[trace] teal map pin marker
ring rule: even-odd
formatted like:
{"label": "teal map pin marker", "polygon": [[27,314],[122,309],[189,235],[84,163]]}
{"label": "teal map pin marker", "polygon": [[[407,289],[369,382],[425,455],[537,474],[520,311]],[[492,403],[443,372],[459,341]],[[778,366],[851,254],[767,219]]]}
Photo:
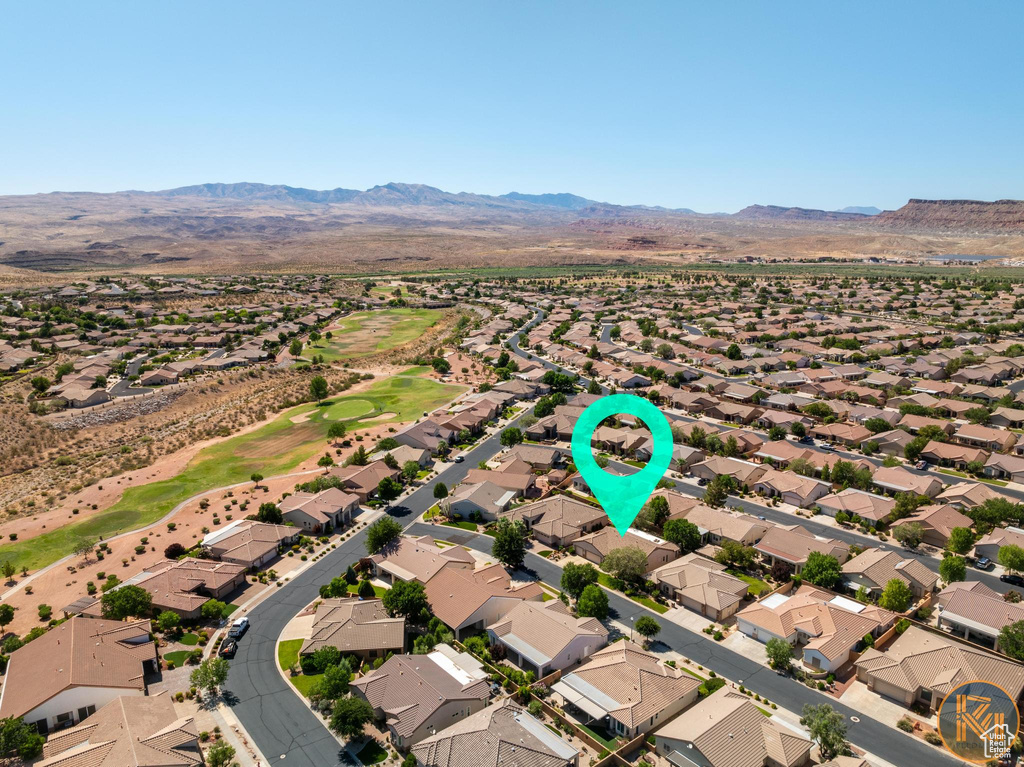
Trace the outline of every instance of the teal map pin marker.
{"label": "teal map pin marker", "polygon": [[[669,423],[661,411],[646,399],[631,394],[613,394],[597,400],[584,410],[574,427],[571,439],[571,450],[575,465],[620,534],[624,535],[669,467],[673,451],[673,439]],[[598,465],[592,454],[591,437],[596,428],[604,419],[617,414],[632,415],[642,420],[651,432],[653,443],[652,456],[643,469],[631,475],[618,476],[607,473]]]}

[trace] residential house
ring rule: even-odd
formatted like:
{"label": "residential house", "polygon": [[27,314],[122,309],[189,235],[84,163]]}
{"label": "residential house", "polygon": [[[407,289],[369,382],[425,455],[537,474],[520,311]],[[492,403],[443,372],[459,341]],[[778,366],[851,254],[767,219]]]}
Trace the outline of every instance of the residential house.
{"label": "residential house", "polygon": [[448,499],[449,511],[453,514],[457,514],[464,518],[470,518],[474,513],[479,514],[484,521],[495,521],[508,507],[517,494],[515,490],[508,490],[489,481],[460,485]]}
{"label": "residential house", "polygon": [[530,767],[579,767],[579,752],[545,724],[532,716],[511,698],[503,698],[497,703],[469,716],[437,733],[421,740],[410,749],[420,767],[506,767],[512,758],[525,755]]}
{"label": "residential house", "polygon": [[658,568],[651,573],[651,579],[666,597],[675,601],[684,607],[717,622],[722,622],[737,612],[748,592],[747,583],[725,572],[727,566],[694,553],[689,553],[678,559]]}
{"label": "residential house", "polygon": [[839,422],[828,424],[822,424],[811,428],[811,434],[820,439],[845,445],[855,447],[872,437],[872,432],[864,427],[856,424]]}
{"label": "residential house", "polygon": [[894,624],[897,615],[872,605],[868,605],[807,585],[803,585],[787,594],[774,593],[737,613],[737,626],[741,632],[763,643],[773,638],[780,638],[799,648],[799,655],[806,666],[814,670],[833,672],[849,661],[851,652],[858,651],[865,635],[879,636]]}
{"label": "residential house", "polygon": [[863,587],[877,597],[891,580],[900,580],[908,586],[915,599],[920,599],[934,591],[939,577],[919,560],[903,558],[896,551],[870,548],[841,565],[845,582],[852,591]]}
{"label": "residential house", "polygon": [[[999,639],[1002,627],[1024,620],[1024,606],[1005,601],[1000,593],[974,581],[982,588],[947,588],[940,593],[937,626],[970,641],[1000,650]],[[957,582],[954,586],[965,585]]]}
{"label": "residential house", "polygon": [[142,696],[146,694],[145,673],[157,669],[157,650],[150,638],[152,628],[149,620],[123,621],[101,620],[79,616],[53,627],[42,635],[11,653],[0,693],[0,718],[21,718],[44,734],[72,727],[122,696]]}
{"label": "residential house", "polygon": [[1016,444],[1018,435],[1006,430],[968,423],[961,426],[954,435],[954,439],[965,445],[970,445],[994,452],[1007,452]]}
{"label": "residential house", "polygon": [[943,504],[935,504],[919,508],[914,514],[903,519],[900,523],[919,523],[923,529],[923,542],[942,549],[948,540],[951,530],[957,527],[970,528],[973,523],[971,519],[955,509],[951,506]]}
{"label": "residential house", "polygon": [[1024,690],[1024,666],[991,653],[912,625],[883,651],[872,648],[867,649],[855,663],[858,679],[866,684],[870,690],[908,707],[917,703],[936,711],[947,695],[963,683],[973,680],[983,679],[999,686],[1014,700],[1018,700]]}
{"label": "residential house", "polygon": [[1003,546],[1014,545],[1024,548],[1024,530],[1018,527],[1011,526],[1006,528],[995,528],[976,543],[974,553],[975,557],[986,557],[997,563],[999,551]]}
{"label": "residential house", "polygon": [[882,467],[877,468],[872,478],[873,483],[884,491],[892,493],[911,493],[934,498],[942,490],[943,484],[938,478],[930,475],[916,474],[901,467]]}
{"label": "residential house", "polygon": [[351,683],[354,692],[368,701],[379,719],[383,719],[395,747],[404,750],[426,738],[483,709],[489,699],[490,691],[487,675],[478,662],[466,653],[456,653],[445,645],[440,645],[427,655],[395,655],[379,668]]}
{"label": "residential house", "polygon": [[385,477],[396,479],[400,474],[400,470],[390,468],[382,460],[373,462],[363,466],[353,464],[348,466],[336,466],[330,469],[329,474],[342,480],[344,490],[348,493],[357,497],[360,503],[364,503],[376,495],[379,484]]}
{"label": "residential house", "polygon": [[516,497],[525,496],[534,489],[536,477],[533,473],[510,471],[495,471],[484,469],[469,469],[463,483],[472,484],[490,482],[508,491],[512,491]]}
{"label": "residential house", "polygon": [[576,539],[573,545],[577,554],[591,562],[600,565],[611,551],[621,548],[630,547],[639,548],[647,557],[646,573],[660,566],[677,558],[681,554],[678,546],[646,532],[630,528],[623,536],[613,527],[606,527]]}
{"label": "residential house", "polygon": [[424,584],[443,568],[450,567],[465,570],[471,570],[475,567],[476,559],[467,551],[460,546],[439,547],[427,536],[416,537],[402,536],[395,543],[384,550],[373,555],[368,559],[374,577],[392,583],[399,581],[417,581]]}
{"label": "residential house", "polygon": [[979,482],[960,482],[948,487],[936,497],[937,501],[950,505],[961,511],[975,508],[982,505],[988,500],[996,498],[1006,497],[992,489],[990,485]]}
{"label": "residential house", "polygon": [[981,449],[962,444],[946,443],[933,440],[928,442],[920,454],[920,458],[933,464],[946,467],[951,467],[964,470],[972,463],[984,464],[989,454]]}
{"label": "residential house", "polygon": [[41,760],[34,763],[36,767],[177,767],[201,767],[204,763],[199,744],[199,729],[193,716],[178,717],[170,694],[152,697],[118,696],[97,710],[78,726],[52,733],[45,743]]}
{"label": "residential house", "polygon": [[277,557],[281,548],[295,541],[300,534],[299,528],[292,526],[278,525],[243,519],[234,521],[225,526],[206,535],[201,542],[202,548],[213,558],[221,561],[240,565],[248,569],[258,569]]}
{"label": "residential house", "polygon": [[985,464],[982,472],[988,477],[1006,479],[1019,483],[1024,483],[1024,457],[993,453]]}
{"label": "residential house", "polygon": [[559,599],[545,602],[521,601],[499,619],[486,627],[491,643],[503,646],[507,658],[524,670],[532,672],[541,679],[556,670],[563,670],[581,663],[607,643],[608,631],[597,618],[578,618],[572,615],[567,607]]}
{"label": "residential house", "polygon": [[394,439],[401,444],[416,448],[428,449],[432,454],[436,453],[442,444],[449,445],[453,444],[457,438],[458,430],[444,426],[431,418],[408,426],[394,435]]}
{"label": "residential house", "polygon": [[682,670],[668,665],[662,660],[630,641],[620,641],[593,654],[585,664],[561,677],[552,687],[552,691],[563,698],[567,706],[581,713],[582,721],[595,721],[617,736],[630,739],[657,727],[696,702],[700,681]]}
{"label": "residential house", "polygon": [[719,476],[729,476],[741,487],[751,487],[768,470],[766,466],[734,458],[713,455],[706,460],[695,464],[689,469],[695,477],[712,480]]}
{"label": "residential house", "polygon": [[816,501],[830,492],[831,484],[823,481],[801,475],[791,471],[780,471],[769,468],[751,487],[754,492],[770,498],[779,498],[784,502],[802,508],[809,508]]}
{"label": "residential house", "polygon": [[297,528],[313,533],[318,533],[351,523],[353,516],[359,513],[359,506],[363,497],[357,493],[348,493],[338,488],[329,488],[317,493],[298,491],[284,498],[279,504],[283,520],[291,523]]}
{"label": "residential house", "polygon": [[535,502],[519,506],[498,516],[505,518],[522,521],[536,540],[547,546],[559,548],[569,546],[581,536],[599,529],[609,523],[608,515],[600,508],[565,495],[557,494]]}
{"label": "residential house", "polygon": [[843,512],[851,517],[855,516],[870,526],[874,527],[891,513],[895,505],[895,501],[891,498],[870,493],[853,488],[848,488],[837,493],[830,494],[818,499],[816,505],[826,515],[835,517],[837,513]]}
{"label": "residential house", "polygon": [[745,695],[726,686],[704,699],[655,732],[655,751],[677,767],[803,767],[810,764],[812,741],[768,717]]}
{"label": "residential house", "polygon": [[818,538],[802,527],[794,525],[790,527],[772,526],[754,547],[770,565],[777,561],[785,562],[791,566],[794,574],[799,574],[806,562],[810,552],[818,552],[835,557],[841,564],[849,558],[849,545],[836,539]]}
{"label": "residential house", "polygon": [[495,564],[475,570],[447,567],[441,568],[426,582],[425,592],[433,614],[441,619],[460,639],[466,634],[480,631],[502,618],[523,601],[541,601],[544,592],[536,581],[514,582],[501,564]]}
{"label": "residential house", "polygon": [[309,637],[302,644],[300,655],[309,655],[324,647],[336,647],[344,656],[355,655],[365,661],[386,657],[390,653],[401,654],[405,649],[405,617],[392,618],[387,614],[380,599],[360,599],[353,597],[324,599],[317,606]]}
{"label": "residential house", "polygon": [[684,518],[697,526],[706,542],[716,545],[725,540],[730,540],[745,546],[753,546],[759,542],[773,525],[769,522],[758,520],[755,516],[710,507],[699,503],[680,514],[672,514],[669,519]]}

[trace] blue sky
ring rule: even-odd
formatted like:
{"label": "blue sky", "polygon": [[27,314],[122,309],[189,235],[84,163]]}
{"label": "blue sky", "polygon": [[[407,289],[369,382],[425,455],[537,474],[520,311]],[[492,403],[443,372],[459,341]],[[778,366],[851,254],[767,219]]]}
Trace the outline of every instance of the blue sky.
{"label": "blue sky", "polygon": [[1024,2],[896,2],[508,2],[232,2],[5,3],[0,68],[0,194],[77,190],[158,189],[203,182],[254,181],[320,188],[363,188],[391,181],[427,183],[447,190],[489,193],[568,191],[601,200],[731,212],[753,202],[831,208],[853,205],[900,206],[909,198],[1024,198]]}

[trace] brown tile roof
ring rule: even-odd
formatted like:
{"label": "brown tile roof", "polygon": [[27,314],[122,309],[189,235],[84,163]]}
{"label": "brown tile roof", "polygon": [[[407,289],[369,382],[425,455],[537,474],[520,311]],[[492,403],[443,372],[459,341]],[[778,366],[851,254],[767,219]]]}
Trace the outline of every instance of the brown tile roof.
{"label": "brown tile roof", "polygon": [[18,717],[26,714],[64,690],[76,686],[145,690],[143,661],[156,660],[156,647],[149,639],[151,624],[149,620],[126,622],[95,619],[77,616],[55,627],[11,654],[0,698],[0,717]]}
{"label": "brown tile roof", "polygon": [[812,745],[811,741],[773,722],[762,714],[746,696],[724,688],[696,704],[656,732],[655,737],[692,743],[712,767],[761,767],[769,763],[790,767],[804,763],[807,759]]}
{"label": "brown tile roof", "polygon": [[454,676],[429,653],[425,655],[395,655],[373,673],[352,682],[352,686],[359,690],[373,707],[384,712],[388,724],[402,737],[408,737],[439,708],[451,700],[486,700],[489,696],[489,685],[486,679],[462,681]]}
{"label": "brown tile roof", "polygon": [[198,746],[198,729],[192,717],[177,717],[169,694],[155,697],[120,696],[101,708],[76,727],[51,734],[44,747],[43,760],[36,763],[36,767],[189,767],[203,763]]}
{"label": "brown tile roof", "polygon": [[588,527],[599,521],[607,523],[608,517],[602,509],[564,495],[554,495],[545,499],[523,505],[499,514],[499,517],[507,517],[514,520],[529,519],[533,529],[539,533],[548,537],[560,539],[572,538],[579,535],[584,527]]}
{"label": "brown tile roof", "polygon": [[532,653],[527,651],[530,660],[541,666],[560,655],[573,640],[580,636],[589,636],[595,640],[595,646],[602,645],[607,641],[608,631],[596,618],[576,618],[560,600],[552,600],[547,602],[522,602],[515,606],[502,618],[486,628],[499,637],[514,640],[516,645],[532,649]]}
{"label": "brown tile roof", "polygon": [[849,555],[849,545],[834,539],[818,539],[802,528],[796,527],[789,529],[774,525],[754,547],[765,554],[783,559],[789,562],[804,564],[811,552],[819,552],[836,557],[841,562]]}
{"label": "brown tile roof", "polygon": [[917,559],[904,559],[895,551],[871,548],[843,564],[842,572],[850,575],[861,574],[879,587],[884,587],[890,580],[897,579],[909,585],[915,585],[927,592],[933,590],[938,576]]}
{"label": "brown tile roof", "polygon": [[505,767],[510,764],[519,767],[567,767],[575,764],[578,754],[576,750],[512,700],[507,698],[466,718],[413,746],[412,752],[423,767]]}
{"label": "brown tile roof", "polygon": [[672,703],[696,690],[700,681],[680,670],[666,665],[656,657],[630,641],[619,641],[592,655],[588,661],[571,673],[563,676],[562,681],[572,687],[572,678],[576,676],[603,693],[616,703],[617,707],[608,712],[616,719],[631,728],[663,711]]}
{"label": "brown tile roof", "polygon": [[206,546],[208,550],[214,557],[242,562],[253,563],[260,560],[268,554],[275,551],[284,542],[298,535],[300,531],[294,527],[270,524],[248,520],[241,523],[229,533]]}
{"label": "brown tile roof", "polygon": [[414,537],[402,536],[395,545],[371,557],[371,561],[380,569],[393,574],[403,580],[418,580],[424,584],[443,568],[450,565],[461,568],[472,569],[476,561],[471,554],[459,546],[439,547],[428,536]]}
{"label": "brown tile roof", "polygon": [[725,573],[726,566],[694,553],[690,553],[675,561],[664,565],[652,572],[651,577],[656,583],[665,583],[677,592],[699,604],[706,605],[719,610],[729,607],[741,601],[748,590],[748,585],[743,581]]}
{"label": "brown tile roof", "polygon": [[972,520],[951,506],[944,504],[935,504],[919,508],[914,514],[903,519],[903,523],[919,522],[926,529],[933,529],[944,538],[948,538],[952,529],[959,527],[970,528],[972,524]]}
{"label": "brown tile roof", "polygon": [[450,627],[458,628],[488,601],[497,598],[512,600],[537,600],[544,592],[536,582],[514,583],[502,565],[496,564],[473,571],[453,568],[442,568],[426,583],[425,592],[434,614]]}
{"label": "brown tile roof", "polygon": [[343,654],[373,650],[403,650],[405,640],[405,617],[393,618],[388,615],[379,599],[362,600],[355,598],[325,599],[317,607],[310,638],[302,644],[301,654],[308,654],[326,646],[337,647]]}
{"label": "brown tile roof", "polygon": [[985,679],[1001,687],[1016,701],[1024,688],[1024,666],[911,625],[884,653],[871,647],[856,662],[857,669],[906,691],[915,693],[921,688],[930,690],[941,698],[964,682],[977,679]]}

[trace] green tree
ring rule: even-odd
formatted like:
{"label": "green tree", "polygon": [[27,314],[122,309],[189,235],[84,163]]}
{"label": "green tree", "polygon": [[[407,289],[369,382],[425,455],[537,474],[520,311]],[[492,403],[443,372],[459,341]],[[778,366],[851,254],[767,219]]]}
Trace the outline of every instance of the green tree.
{"label": "green tree", "polygon": [[501,432],[500,437],[500,442],[502,446],[507,447],[515,446],[523,441],[523,436],[521,430],[516,427],[508,427]]}
{"label": "green tree", "polygon": [[596,568],[590,563],[581,563],[567,562],[562,571],[561,582],[561,589],[573,599],[578,600],[584,589],[589,585],[597,583],[599,579],[599,574]]}
{"label": "green tree", "polygon": [[719,475],[710,482],[706,488],[703,500],[705,504],[714,508],[719,508],[723,506],[728,498],[729,493],[731,486],[730,478]]}
{"label": "green tree", "polygon": [[522,566],[525,559],[527,536],[525,527],[520,520],[513,521],[505,518],[498,521],[493,530],[494,538],[492,546],[492,554],[507,567],[514,570]]}
{"label": "green tree", "polygon": [[998,554],[999,563],[1010,572],[1015,573],[1024,572],[1024,549],[1016,545],[1011,544],[1000,547]]}
{"label": "green tree", "polygon": [[254,489],[259,487],[259,484],[264,478],[262,474],[258,472],[253,472],[250,476],[251,481],[254,483]]}
{"label": "green tree", "polygon": [[864,423],[865,428],[866,428],[874,434],[876,434],[888,431],[892,428],[888,422],[879,417],[873,417],[867,419]]}
{"label": "green tree", "polygon": [[207,620],[219,620],[226,617],[226,612],[228,608],[227,604],[222,601],[211,599],[203,603],[200,608],[201,617]]}
{"label": "green tree", "polygon": [[179,614],[173,611],[165,610],[160,613],[156,620],[157,626],[160,631],[166,634],[175,632],[181,627],[181,618]]}
{"label": "green tree", "polygon": [[383,606],[392,617],[398,617],[402,616],[415,620],[425,611],[429,610],[429,607],[423,584],[417,581],[397,581],[390,589],[385,592],[382,598]]}
{"label": "green tree", "polygon": [[34,725],[26,724],[21,717],[7,717],[0,720],[0,759],[16,755],[26,762],[33,759],[42,753],[44,742],[43,736],[39,734]]}
{"label": "green tree", "polygon": [[366,724],[373,719],[373,709],[367,701],[359,697],[350,696],[339,699],[335,702],[330,719],[330,727],[335,733],[350,739],[358,737],[362,735]]}
{"label": "green tree", "polygon": [[323,676],[315,682],[310,689],[310,699],[317,701],[335,701],[345,696],[348,691],[348,687],[352,677],[352,672],[347,661],[342,660],[338,663],[326,666],[323,672]]}
{"label": "green tree", "polygon": [[377,488],[377,496],[388,504],[399,496],[403,489],[402,485],[395,479],[391,477],[383,477],[380,481]]}
{"label": "green tree", "polygon": [[273,503],[267,502],[260,505],[256,517],[258,521],[269,524],[283,524],[283,515],[279,507]]}
{"label": "green tree", "polygon": [[439,357],[434,357],[431,361],[432,368],[439,374],[445,374],[451,371],[451,366],[449,362],[443,358]]}
{"label": "green tree", "polygon": [[730,360],[738,361],[738,360],[742,359],[742,354],[740,349],[737,344],[733,343],[727,348],[726,353],[726,357]]}
{"label": "green tree", "polygon": [[236,753],[235,749],[225,740],[217,740],[208,748],[205,754],[205,760],[207,767],[229,767],[233,764]]}
{"label": "green tree", "polygon": [[590,584],[584,588],[577,602],[577,614],[581,617],[592,617],[602,620],[606,619],[608,615],[608,599],[607,595],[601,587],[596,584]]}
{"label": "green tree", "polygon": [[139,618],[148,616],[152,611],[152,597],[145,589],[134,585],[125,585],[107,592],[101,598],[101,611],[104,618],[115,620],[123,620],[129,617]]}
{"label": "green tree", "polygon": [[358,466],[366,466],[369,462],[369,457],[364,446],[360,444],[349,458],[348,463]]}
{"label": "green tree", "polygon": [[661,625],[652,617],[644,615],[636,619],[634,627],[636,632],[643,637],[647,641],[653,639],[661,630]]}
{"label": "green tree", "polygon": [[433,498],[440,500],[448,497],[449,493],[447,486],[442,482],[438,482],[434,485],[433,492]]}
{"label": "green tree", "polygon": [[411,482],[415,480],[419,474],[420,468],[419,463],[414,460],[408,460],[403,463],[401,473],[406,482]]}
{"label": "green tree", "polygon": [[1024,620],[1015,622],[1005,625],[1000,631],[998,641],[999,649],[1008,656],[1024,662]]}
{"label": "green tree", "polygon": [[700,547],[702,542],[699,528],[694,524],[684,519],[675,519],[666,521],[663,531],[664,539],[676,544],[685,553],[693,551]]}
{"label": "green tree", "polygon": [[317,465],[322,468],[328,468],[334,465],[335,462],[330,454],[325,453],[317,462]]}
{"label": "green tree", "polygon": [[641,513],[644,517],[647,523],[655,528],[662,528],[670,513],[669,504],[667,498],[663,495],[657,495],[650,498]]}
{"label": "green tree", "polygon": [[390,516],[383,516],[367,528],[366,547],[369,554],[373,555],[378,553],[396,541],[402,533],[402,526]]}
{"label": "green tree", "polygon": [[0,566],[0,572],[2,572],[5,577],[7,583],[13,582],[13,577],[17,571],[15,565],[8,560],[5,560],[2,566]]}
{"label": "green tree", "polygon": [[846,740],[847,729],[843,716],[827,703],[821,704],[807,704],[803,706],[800,724],[807,728],[812,740],[817,743],[823,760],[832,760],[849,752],[849,746]]}
{"label": "green tree", "polygon": [[0,603],[0,635],[6,630],[6,626],[12,622],[15,616],[15,608],[8,603]]}
{"label": "green tree", "polygon": [[985,424],[989,421],[990,415],[989,410],[985,407],[979,406],[968,409],[964,413],[964,417],[973,424]]}
{"label": "green tree", "polygon": [[767,642],[766,647],[766,653],[770,667],[776,670],[786,670],[790,667],[793,654],[791,645],[785,639],[774,637]]}
{"label": "green tree", "polygon": [[601,569],[624,581],[633,582],[640,582],[644,577],[647,570],[647,555],[637,546],[625,546],[610,551],[604,558],[601,564]]}
{"label": "green tree", "polygon": [[319,375],[314,377],[310,380],[309,387],[310,395],[318,404],[326,398],[329,390],[327,381],[324,377]]}
{"label": "green tree", "polygon": [[32,387],[37,393],[41,394],[50,388],[51,384],[50,380],[43,376],[37,376],[32,378],[30,382]]}
{"label": "green tree", "polygon": [[338,441],[343,440],[347,433],[347,427],[343,422],[335,421],[329,425],[327,435],[329,440],[333,441],[336,445]]}
{"label": "green tree", "polygon": [[913,595],[909,587],[906,582],[898,578],[893,578],[887,582],[879,598],[879,606],[884,609],[899,613],[905,612],[911,606],[913,599]]}
{"label": "green tree", "polygon": [[820,552],[812,551],[808,556],[801,574],[804,581],[822,588],[833,589],[842,581],[842,569],[836,557]]}
{"label": "green tree", "polygon": [[359,584],[357,591],[358,596],[364,599],[370,599],[376,597],[376,592],[372,584],[369,580],[362,580]]}
{"label": "green tree", "polygon": [[294,339],[290,344],[289,348],[289,352],[292,357],[298,357],[302,354],[303,344],[300,339]]}
{"label": "green tree", "polygon": [[923,526],[917,522],[907,522],[899,525],[892,529],[892,534],[895,539],[907,548],[914,549],[918,547],[922,541],[924,532]]}
{"label": "green tree", "polygon": [[947,556],[940,563],[939,572],[941,577],[946,584],[966,580],[966,560],[960,556]]}
{"label": "green tree", "polygon": [[956,527],[951,530],[946,546],[947,550],[955,554],[964,555],[970,551],[974,544],[975,538],[972,530],[964,527]]}
{"label": "green tree", "polygon": [[204,690],[213,695],[227,679],[229,666],[228,662],[225,658],[213,657],[202,661],[198,667],[191,672],[190,683],[196,687]]}

